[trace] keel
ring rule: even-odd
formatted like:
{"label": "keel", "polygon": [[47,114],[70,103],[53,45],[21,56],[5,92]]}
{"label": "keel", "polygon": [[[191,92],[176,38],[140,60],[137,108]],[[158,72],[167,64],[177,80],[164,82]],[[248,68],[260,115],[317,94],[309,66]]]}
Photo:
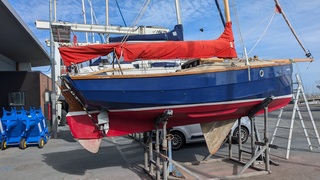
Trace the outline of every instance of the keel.
{"label": "keel", "polygon": [[99,149],[102,139],[78,139],[78,141],[82,147],[89,151],[89,152],[93,153],[97,153],[99,150]]}
{"label": "keel", "polygon": [[230,120],[218,121],[207,123],[202,123],[201,126],[202,131],[204,135],[205,140],[210,154],[215,154],[217,151],[221,146],[226,137],[227,136],[236,120],[237,119],[232,119]]}

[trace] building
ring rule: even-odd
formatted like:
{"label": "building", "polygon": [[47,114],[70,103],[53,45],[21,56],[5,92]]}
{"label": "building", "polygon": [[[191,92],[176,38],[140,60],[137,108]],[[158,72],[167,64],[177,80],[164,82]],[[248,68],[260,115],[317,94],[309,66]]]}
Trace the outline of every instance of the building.
{"label": "building", "polygon": [[45,48],[41,44],[36,37],[12,7],[7,0],[0,0],[0,21],[2,24],[0,30],[0,82],[1,86],[0,91],[0,118],[2,115],[2,108],[10,110],[11,107],[21,108],[23,106],[28,110],[30,106],[37,108],[41,107],[49,122],[51,118],[50,113],[50,100],[49,95],[52,90],[51,78],[40,72],[32,72],[32,67],[45,66],[50,65],[50,60],[49,55]]}

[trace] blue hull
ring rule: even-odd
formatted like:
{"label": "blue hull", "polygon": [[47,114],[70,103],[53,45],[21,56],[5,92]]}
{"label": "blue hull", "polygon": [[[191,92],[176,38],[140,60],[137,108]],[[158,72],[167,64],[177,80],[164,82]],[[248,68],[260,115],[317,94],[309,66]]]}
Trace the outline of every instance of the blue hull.
{"label": "blue hull", "polygon": [[210,72],[198,74],[190,74],[170,76],[151,77],[125,78],[85,79],[72,79],[67,75],[67,79],[71,84],[77,94],[89,109],[105,109],[109,110],[128,109],[167,106],[172,106],[201,104],[232,101],[239,100],[246,100],[264,98],[270,96],[284,96],[292,93],[292,64],[285,64],[285,65],[261,67],[262,68],[252,68],[250,71],[250,79],[249,81],[248,69],[226,71],[220,72]]}

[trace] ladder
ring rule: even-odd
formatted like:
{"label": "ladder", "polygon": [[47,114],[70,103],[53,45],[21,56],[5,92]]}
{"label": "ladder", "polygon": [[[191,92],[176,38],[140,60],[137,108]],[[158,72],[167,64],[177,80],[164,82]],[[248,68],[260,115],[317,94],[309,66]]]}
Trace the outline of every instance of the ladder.
{"label": "ladder", "polygon": [[[272,138],[270,143],[272,144],[276,136],[276,135],[278,128],[280,128],[289,129],[289,133],[288,142],[287,146],[286,159],[289,159],[289,156],[292,139],[292,135],[296,113],[298,114],[306,139],[307,140],[310,151],[314,150],[313,149],[313,145],[311,143],[310,138],[299,108],[299,99],[300,93],[303,97],[303,99],[307,109],[314,132],[314,138],[317,139],[319,146],[316,148],[320,149],[320,141],[319,134],[312,115],[306,96],[304,91],[302,82],[298,74],[295,74],[297,82],[295,83],[298,87],[294,88],[293,97],[294,105],[292,114],[291,118],[290,127],[284,126],[280,126],[281,121],[283,121],[282,119],[283,108],[281,108],[276,125],[275,129],[273,133]],[[287,124],[289,123],[283,122],[284,124],[289,125]]]}

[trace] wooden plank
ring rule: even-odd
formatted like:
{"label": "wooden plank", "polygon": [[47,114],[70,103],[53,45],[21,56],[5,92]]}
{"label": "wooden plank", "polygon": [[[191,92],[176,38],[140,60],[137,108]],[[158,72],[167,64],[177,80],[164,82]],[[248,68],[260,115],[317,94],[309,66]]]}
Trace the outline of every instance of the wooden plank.
{"label": "wooden plank", "polygon": [[132,68],[120,68],[122,69],[118,68],[111,68],[109,69],[104,69],[97,71],[87,74],[87,76],[91,76],[96,75],[102,73],[110,72],[117,71],[121,71],[119,70],[125,71],[123,70],[134,69]]}
{"label": "wooden plank", "polygon": [[289,63],[302,62],[313,62],[314,60],[314,58],[297,58],[293,59],[281,59],[269,60],[271,61],[279,63],[284,63],[291,62]]}
{"label": "wooden plank", "polygon": [[[154,77],[175,76],[183,75],[198,74],[205,73],[218,72],[247,69],[249,67],[243,62],[239,62],[235,63],[235,67],[230,64],[234,61],[230,61],[228,62],[217,62],[213,64],[204,65],[200,65],[192,68],[183,69],[179,71],[175,72],[168,73],[150,74],[139,74],[117,75],[79,75],[71,76],[72,79],[98,79],[115,78],[113,79],[120,78],[141,78]],[[259,60],[251,62],[250,63],[250,68],[260,68],[264,67],[277,66],[287,64],[291,64],[292,62],[288,60]]]}

